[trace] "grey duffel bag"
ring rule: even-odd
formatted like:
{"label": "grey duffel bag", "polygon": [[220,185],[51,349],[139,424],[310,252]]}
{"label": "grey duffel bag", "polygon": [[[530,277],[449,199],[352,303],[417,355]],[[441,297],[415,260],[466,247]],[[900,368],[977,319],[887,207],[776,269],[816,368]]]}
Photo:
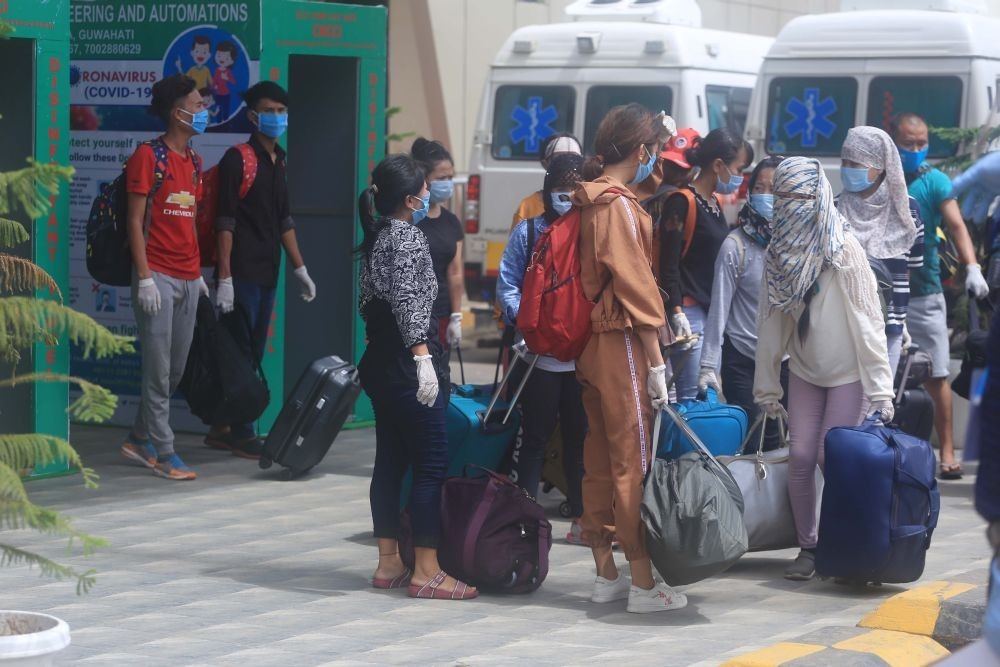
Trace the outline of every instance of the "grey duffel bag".
{"label": "grey duffel bag", "polygon": [[[695,450],[670,461],[655,458],[645,481],[641,515],[647,531],[647,547],[653,564],[669,586],[690,584],[720,573],[737,561],[748,549],[748,535],[743,519],[743,500],[739,487],[728,469],[716,460],[684,420],[669,405],[663,409],[695,446]],[[654,436],[658,438],[662,414],[657,415]]]}

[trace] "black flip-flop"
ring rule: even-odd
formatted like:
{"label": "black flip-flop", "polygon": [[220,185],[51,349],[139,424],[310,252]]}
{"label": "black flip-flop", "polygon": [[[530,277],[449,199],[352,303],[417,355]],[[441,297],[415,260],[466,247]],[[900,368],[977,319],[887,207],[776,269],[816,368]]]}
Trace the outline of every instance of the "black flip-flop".
{"label": "black flip-flop", "polygon": [[963,475],[961,464],[957,463],[943,463],[939,464],[939,477],[943,480],[957,480],[962,479]]}

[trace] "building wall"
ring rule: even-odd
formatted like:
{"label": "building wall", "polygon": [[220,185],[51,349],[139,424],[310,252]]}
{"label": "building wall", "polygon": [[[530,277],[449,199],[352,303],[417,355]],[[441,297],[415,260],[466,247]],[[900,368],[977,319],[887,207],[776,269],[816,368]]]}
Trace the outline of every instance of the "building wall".
{"label": "building wall", "polygon": [[[390,0],[389,5],[389,105],[402,108],[390,121],[389,133],[412,132],[442,141],[452,152],[459,173],[465,169],[473,137],[483,89],[493,57],[513,30],[524,25],[564,21],[564,9],[572,0]],[[804,14],[839,11],[841,0],[700,0],[703,27],[775,36],[787,21]],[[413,137],[390,143],[391,152],[408,151]],[[987,0],[991,15],[1000,15],[1000,0]],[[912,0],[913,8],[926,7],[931,0]]]}

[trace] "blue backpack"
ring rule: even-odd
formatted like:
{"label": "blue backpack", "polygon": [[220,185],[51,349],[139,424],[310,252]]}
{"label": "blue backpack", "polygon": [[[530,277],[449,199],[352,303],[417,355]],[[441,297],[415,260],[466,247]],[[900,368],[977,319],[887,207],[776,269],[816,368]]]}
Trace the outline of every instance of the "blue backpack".
{"label": "blue backpack", "polygon": [[[674,410],[680,414],[714,456],[732,456],[738,453],[747,434],[748,424],[747,414],[741,407],[720,402],[716,390],[710,387],[706,390],[704,399],[685,401],[675,406]],[[686,453],[694,451],[693,445],[673,421],[667,421],[665,426],[661,431],[657,449],[657,457],[668,460],[676,459]]]}

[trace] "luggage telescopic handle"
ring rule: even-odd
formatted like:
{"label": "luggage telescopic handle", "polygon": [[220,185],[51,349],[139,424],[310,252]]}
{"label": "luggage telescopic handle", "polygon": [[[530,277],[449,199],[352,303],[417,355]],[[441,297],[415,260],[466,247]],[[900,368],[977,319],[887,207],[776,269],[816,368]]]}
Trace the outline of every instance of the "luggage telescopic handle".
{"label": "luggage telescopic handle", "polygon": [[456,344],[455,349],[459,363],[461,382],[464,386],[466,383],[464,367],[464,362],[462,356],[461,348],[460,344]]}

